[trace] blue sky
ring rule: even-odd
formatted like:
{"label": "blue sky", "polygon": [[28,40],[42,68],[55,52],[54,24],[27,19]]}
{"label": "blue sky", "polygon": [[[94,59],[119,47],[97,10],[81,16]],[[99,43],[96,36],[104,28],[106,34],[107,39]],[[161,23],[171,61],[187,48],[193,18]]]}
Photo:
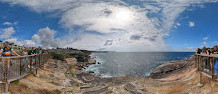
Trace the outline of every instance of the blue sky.
{"label": "blue sky", "polygon": [[[186,47],[195,48],[204,46],[209,47],[211,47],[215,45],[218,45],[218,42],[216,36],[218,36],[218,32],[217,34],[218,28],[217,29],[218,23],[218,12],[216,11],[218,8],[218,3],[207,3],[209,4],[205,4],[203,8],[195,7],[190,7],[194,10],[188,11],[184,11],[178,18],[177,23],[180,23],[180,26],[176,28],[173,28],[171,34],[170,32],[170,36],[166,38],[167,43],[171,45],[172,48],[188,48]],[[195,23],[196,24],[192,27],[188,26],[190,21]],[[182,44],[179,44],[180,43]]]}
{"label": "blue sky", "polygon": [[145,1],[141,0],[136,1],[134,0],[87,0],[83,1],[71,0],[59,0],[55,1],[49,0],[0,0],[0,38],[1,40],[13,42],[18,45],[35,46],[39,45],[46,48],[59,47],[71,47],[80,49],[97,50],[122,51],[128,52],[129,51],[194,51],[196,48],[204,46],[211,47],[214,45],[218,45],[218,42],[216,38],[218,29],[218,10],[218,0],[149,0]]}

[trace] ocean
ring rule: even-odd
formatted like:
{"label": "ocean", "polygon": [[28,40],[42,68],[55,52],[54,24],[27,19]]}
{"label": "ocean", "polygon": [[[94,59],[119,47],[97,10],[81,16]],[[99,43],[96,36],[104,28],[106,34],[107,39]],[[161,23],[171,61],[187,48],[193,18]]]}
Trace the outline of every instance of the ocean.
{"label": "ocean", "polygon": [[196,53],[192,52],[109,52],[107,53],[93,53],[92,52],[91,57],[96,57],[96,61],[101,63],[102,64],[98,64],[92,65],[85,69],[85,71],[93,71],[95,75],[97,75],[105,78],[121,76],[126,75],[146,76],[147,76],[156,68],[160,65],[170,61],[182,60],[190,57]]}

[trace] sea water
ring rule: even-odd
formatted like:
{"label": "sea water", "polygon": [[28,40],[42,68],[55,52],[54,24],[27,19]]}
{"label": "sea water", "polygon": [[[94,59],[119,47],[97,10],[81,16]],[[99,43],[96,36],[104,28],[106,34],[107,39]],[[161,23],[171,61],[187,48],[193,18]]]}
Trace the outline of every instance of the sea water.
{"label": "sea water", "polygon": [[180,60],[188,58],[195,54],[193,53],[195,52],[110,52],[106,53],[93,53],[92,52],[91,57],[96,57],[96,61],[101,63],[102,64],[98,64],[92,65],[87,68],[86,67],[86,71],[93,71],[95,75],[108,78],[109,77],[114,77],[126,75],[127,75],[148,76],[152,71],[160,65],[167,62],[172,61]]}

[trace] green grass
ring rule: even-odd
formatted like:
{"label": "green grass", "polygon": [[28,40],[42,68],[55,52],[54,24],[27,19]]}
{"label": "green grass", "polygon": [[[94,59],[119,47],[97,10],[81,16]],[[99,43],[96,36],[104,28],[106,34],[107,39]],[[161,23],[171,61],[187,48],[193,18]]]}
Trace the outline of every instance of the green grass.
{"label": "green grass", "polygon": [[72,65],[69,65],[69,69],[71,72],[72,68]]}
{"label": "green grass", "polygon": [[19,82],[19,80],[14,80],[16,81],[10,82],[17,85]]}
{"label": "green grass", "polygon": [[74,74],[71,70],[70,73],[73,78],[74,76]]}
{"label": "green grass", "polygon": [[72,73],[72,67],[73,69],[72,65],[69,65],[69,69],[70,73],[72,76],[73,78],[75,75],[73,71]]}

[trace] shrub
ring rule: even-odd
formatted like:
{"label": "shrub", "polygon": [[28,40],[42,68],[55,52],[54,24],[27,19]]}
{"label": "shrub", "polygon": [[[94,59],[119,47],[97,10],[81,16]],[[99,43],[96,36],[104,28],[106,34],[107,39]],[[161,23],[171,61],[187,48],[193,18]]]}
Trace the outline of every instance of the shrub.
{"label": "shrub", "polygon": [[53,57],[53,59],[61,60],[64,61],[65,59],[63,55],[62,54],[58,54],[53,52],[51,54]]}

